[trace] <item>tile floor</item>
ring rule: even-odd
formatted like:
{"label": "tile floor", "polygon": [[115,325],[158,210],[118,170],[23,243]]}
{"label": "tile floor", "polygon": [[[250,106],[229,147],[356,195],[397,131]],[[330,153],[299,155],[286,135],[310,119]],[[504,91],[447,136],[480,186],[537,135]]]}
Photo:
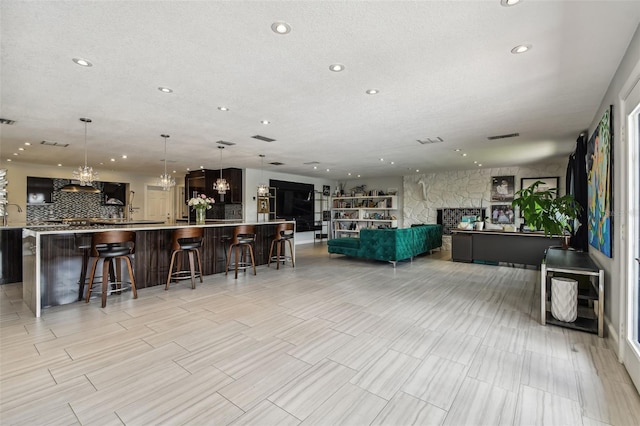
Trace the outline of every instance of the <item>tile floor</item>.
{"label": "tile floor", "polygon": [[0,286],[0,424],[81,424],[350,425],[640,425],[640,397],[605,340],[589,334],[538,324],[538,270],[451,263],[446,252],[416,258],[393,269],[389,264],[326,255],[325,244],[298,246],[296,268],[258,267],[258,275],[210,276],[193,291],[186,280],[165,292],[162,286],[141,290],[136,301],[128,294],[110,296],[106,309],[99,308],[99,300],[47,309],[39,320],[22,304],[20,285]]}

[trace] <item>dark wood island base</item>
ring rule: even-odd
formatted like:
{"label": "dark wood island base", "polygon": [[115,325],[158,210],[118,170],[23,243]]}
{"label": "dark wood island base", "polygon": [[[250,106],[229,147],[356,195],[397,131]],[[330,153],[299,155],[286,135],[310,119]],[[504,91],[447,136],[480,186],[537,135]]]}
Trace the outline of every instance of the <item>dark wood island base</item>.
{"label": "dark wood island base", "polygon": [[[78,298],[78,288],[80,272],[82,264],[82,252],[75,247],[75,234],[90,234],[110,229],[76,229],[52,230],[48,228],[28,228],[23,230],[23,298],[35,315],[39,317],[43,308],[76,302]],[[138,226],[133,225],[119,228],[136,231],[136,243],[134,259],[134,271],[137,289],[166,284],[171,252],[172,233],[175,229],[194,225],[152,225]],[[204,228],[204,237],[202,247],[202,257],[203,275],[210,275],[224,272],[227,246],[225,242],[226,238],[232,236],[235,223],[198,225]],[[255,260],[257,265],[267,264],[271,240],[276,231],[277,225],[286,221],[253,223],[256,227]]]}

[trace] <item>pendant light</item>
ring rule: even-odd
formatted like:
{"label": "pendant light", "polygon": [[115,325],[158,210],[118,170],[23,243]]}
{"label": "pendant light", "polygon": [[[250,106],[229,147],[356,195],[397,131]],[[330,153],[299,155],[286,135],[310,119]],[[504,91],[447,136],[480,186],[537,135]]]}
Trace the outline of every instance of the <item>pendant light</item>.
{"label": "pendant light", "polygon": [[80,118],[79,120],[84,123],[84,166],[81,166],[73,172],[73,179],[79,181],[79,184],[72,183],[61,188],[61,191],[68,192],[80,192],[99,193],[100,190],[92,186],[93,182],[98,178],[98,173],[93,171],[93,169],[87,165],[87,124],[93,121],[89,118]]}
{"label": "pendant light", "polygon": [[265,196],[269,193],[269,189],[268,185],[264,183],[264,159],[265,155],[263,154],[258,154],[261,158],[261,180],[263,183],[258,184],[257,192],[258,196]]}
{"label": "pendant light", "polygon": [[226,191],[230,190],[230,186],[228,182],[223,178],[222,171],[222,151],[224,148],[224,146],[219,146],[220,152],[220,178],[217,179],[216,182],[213,187],[214,190],[218,191],[219,194],[222,195],[226,194]]}
{"label": "pendant light", "polygon": [[164,138],[164,173],[160,177],[158,181],[158,185],[161,186],[164,191],[168,191],[176,184],[175,180],[172,176],[167,173],[167,139],[171,136],[166,134],[162,134],[161,137]]}

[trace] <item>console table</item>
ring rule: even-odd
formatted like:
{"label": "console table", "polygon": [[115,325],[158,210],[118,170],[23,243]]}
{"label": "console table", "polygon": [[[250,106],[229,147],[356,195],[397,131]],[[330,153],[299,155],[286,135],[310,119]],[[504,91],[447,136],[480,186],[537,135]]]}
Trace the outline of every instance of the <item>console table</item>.
{"label": "console table", "polygon": [[464,262],[482,261],[489,262],[499,262],[539,266],[543,258],[545,251],[551,246],[562,246],[562,237],[558,236],[547,237],[541,232],[508,232],[487,230],[483,231],[452,229],[452,260]]}
{"label": "console table", "polygon": [[[548,323],[560,326],[598,334],[599,337],[603,337],[604,307],[604,270],[598,267],[588,254],[571,250],[548,249],[541,265],[541,325]],[[551,279],[555,276],[566,277],[578,280],[578,318],[573,322],[565,322],[557,320],[551,315],[550,306],[550,297]]]}

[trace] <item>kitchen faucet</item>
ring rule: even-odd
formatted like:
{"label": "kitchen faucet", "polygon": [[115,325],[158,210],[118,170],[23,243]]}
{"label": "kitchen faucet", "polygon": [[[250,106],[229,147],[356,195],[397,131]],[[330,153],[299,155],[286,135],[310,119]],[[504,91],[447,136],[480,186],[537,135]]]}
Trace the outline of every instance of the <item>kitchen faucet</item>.
{"label": "kitchen faucet", "polygon": [[133,220],[133,216],[134,210],[139,210],[139,207],[133,207],[133,200],[135,195],[135,191],[130,191],[130,195],[129,202],[127,209],[128,213],[128,219],[126,220],[130,221]]}
{"label": "kitchen faucet", "polygon": [[17,212],[19,213],[23,212],[22,208],[17,204],[13,203],[9,203],[4,206],[3,217],[3,221],[2,219],[3,225],[3,226],[7,226],[8,224],[8,207],[12,205],[17,207]]}

